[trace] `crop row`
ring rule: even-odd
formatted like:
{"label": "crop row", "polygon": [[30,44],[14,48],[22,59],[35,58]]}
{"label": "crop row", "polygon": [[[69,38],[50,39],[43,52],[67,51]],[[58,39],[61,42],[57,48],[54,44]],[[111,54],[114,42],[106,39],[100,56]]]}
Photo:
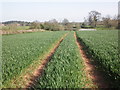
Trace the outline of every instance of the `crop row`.
{"label": "crop row", "polygon": [[37,32],[35,33],[18,34],[14,35],[3,35],[2,38],[2,67],[3,85],[9,84],[9,80],[10,81],[14,78],[18,76],[22,73],[23,73],[25,68],[26,68],[35,61],[39,59],[39,57],[41,57],[51,49],[49,48],[52,48],[54,43],[59,42],[57,41],[61,39],[60,38],[67,32]]}
{"label": "crop row", "polygon": [[117,87],[119,86],[120,76],[120,62],[118,48],[118,32],[117,30],[113,30],[111,31],[85,31],[77,32],[77,36],[80,42],[82,42],[84,44],[85,48],[86,49],[88,54],[91,54],[92,58],[98,62],[99,62],[101,66],[102,66],[104,70],[107,74],[106,78],[107,77],[109,76],[113,81],[115,85],[112,87]]}
{"label": "crop row", "polygon": [[85,87],[86,83],[91,83],[91,81],[86,79],[85,73],[84,70],[84,66],[80,55],[79,50],[75,42],[76,42],[74,37],[74,33],[72,32],[70,32],[63,41],[62,41],[60,45],[55,52],[50,61],[47,65],[45,69],[44,68],[44,72],[41,77],[40,77],[36,80],[36,84],[31,86],[31,88],[35,88],[33,89],[40,88],[78,88]]}

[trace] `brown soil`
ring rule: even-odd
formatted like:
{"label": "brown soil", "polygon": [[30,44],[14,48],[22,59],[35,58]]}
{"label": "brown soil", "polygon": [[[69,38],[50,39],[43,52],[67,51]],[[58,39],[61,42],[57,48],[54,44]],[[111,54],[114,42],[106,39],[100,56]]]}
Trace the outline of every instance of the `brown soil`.
{"label": "brown soil", "polygon": [[96,69],[97,64],[92,62],[90,58],[89,59],[85,52],[84,50],[83,52],[83,46],[82,45],[78,40],[76,36],[76,34],[74,31],[74,36],[76,40],[76,42],[80,50],[80,53],[82,57],[85,67],[85,70],[87,78],[91,79],[93,82],[93,84],[98,86],[98,88],[108,88],[109,86],[108,82],[104,79],[104,75],[99,71]]}
{"label": "brown soil", "polygon": [[35,80],[37,80],[37,78],[41,76],[44,71],[44,68],[47,64],[53,55],[56,50],[59,46],[60,44],[66,36],[68,34],[65,34],[55,46],[46,57],[44,60],[43,59],[40,65],[33,73],[33,75],[25,75],[25,79],[27,80],[27,84],[26,82],[25,85],[26,87],[24,88],[28,88],[32,85],[35,84]]}

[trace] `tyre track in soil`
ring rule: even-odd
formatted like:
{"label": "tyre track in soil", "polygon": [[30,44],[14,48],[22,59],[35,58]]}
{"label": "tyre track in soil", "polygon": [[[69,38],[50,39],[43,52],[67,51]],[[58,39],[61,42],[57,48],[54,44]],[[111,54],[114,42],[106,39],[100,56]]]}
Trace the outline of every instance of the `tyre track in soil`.
{"label": "tyre track in soil", "polygon": [[37,77],[39,77],[44,73],[44,69],[48,62],[50,61],[51,57],[52,57],[59,46],[60,44],[68,34],[68,33],[64,35],[58,42],[50,52],[45,58],[44,61],[43,59],[39,67],[34,71],[32,76],[27,75],[25,76],[25,80],[27,80],[27,83],[25,83],[25,88],[27,88],[32,87],[30,86],[36,83],[35,81],[39,78]]}
{"label": "tyre track in soil", "polygon": [[[76,35],[76,32],[74,32],[74,36],[76,40],[76,43],[78,47],[83,60],[83,62],[85,66],[85,70],[86,76],[87,78],[92,80],[93,84],[99,88],[109,88],[109,83],[104,79],[104,75],[99,71],[96,69],[96,67],[97,65],[90,60],[92,59],[88,58],[88,57],[83,49],[83,48],[82,44],[78,41],[78,39]],[[87,88],[89,85],[86,85]]]}

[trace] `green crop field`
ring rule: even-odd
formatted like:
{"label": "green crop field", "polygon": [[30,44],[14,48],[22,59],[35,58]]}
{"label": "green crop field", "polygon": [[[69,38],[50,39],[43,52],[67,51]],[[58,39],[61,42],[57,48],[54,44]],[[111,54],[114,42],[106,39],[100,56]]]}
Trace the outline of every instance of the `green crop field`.
{"label": "green crop field", "polygon": [[[7,88],[19,88],[24,87],[24,75],[33,73],[41,64],[42,60],[44,60],[50,52],[58,43],[65,34],[68,34],[63,39],[60,44],[51,57],[49,61],[43,69],[44,69],[44,71],[41,76],[37,76],[35,83],[31,84],[30,88],[34,89],[39,88],[86,88],[97,87],[90,78],[87,77],[85,69],[84,61],[78,47],[76,43],[76,40],[74,36],[74,31],[56,31],[52,32],[39,32],[29,33],[19,34],[3,35],[0,39],[3,38],[0,41],[2,44],[0,47],[1,52],[2,50],[2,61],[0,64],[2,64],[2,73],[0,76],[2,75],[2,87]],[[99,30],[97,31],[76,31],[76,35],[78,39],[78,40],[84,47],[83,51],[86,51],[86,55],[90,55],[92,59],[95,62],[99,62],[98,67],[101,68],[106,76],[106,80],[109,79],[113,84],[109,87],[119,87],[120,75],[120,64],[118,48],[118,30]],[[0,80],[1,82],[1,77]]]}
{"label": "green crop field", "polygon": [[24,34],[8,35],[4,35],[2,38],[2,60],[3,60],[2,64],[3,85],[10,84],[11,79],[14,79],[15,77],[25,71],[23,70],[32,63],[34,63],[32,62],[41,58],[38,58],[44,55],[44,54],[48,52],[51,47],[53,47],[53,44],[55,44],[55,42],[59,40],[66,32],[44,32],[40,33],[30,33]]}
{"label": "green crop field", "polygon": [[74,88],[72,87],[76,88],[80,88],[85,87],[86,84],[91,82],[88,80],[86,80],[85,72],[82,70],[84,70],[84,66],[81,58],[80,55],[78,48],[75,42],[74,34],[72,31],[63,41],[58,48],[51,59],[51,61],[50,61],[45,69],[43,76],[41,77],[37,80],[37,84],[31,88],[37,89],[35,88]]}
{"label": "green crop field", "polygon": [[120,58],[119,60],[120,56],[118,50],[118,30],[112,30],[108,31],[89,31],[77,32],[77,35],[80,42],[82,42],[85,47],[85,48],[87,51],[87,53],[92,55],[92,58],[101,64],[102,67],[107,74],[107,77],[110,76],[116,86],[120,86],[119,82],[120,80]]}

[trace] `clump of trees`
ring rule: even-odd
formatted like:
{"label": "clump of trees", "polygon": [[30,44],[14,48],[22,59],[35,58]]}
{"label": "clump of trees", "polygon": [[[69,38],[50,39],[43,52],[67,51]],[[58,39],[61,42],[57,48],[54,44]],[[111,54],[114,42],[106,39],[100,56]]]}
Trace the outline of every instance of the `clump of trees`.
{"label": "clump of trees", "polygon": [[30,28],[31,29],[41,29],[41,24],[37,21],[35,21],[31,23]]}
{"label": "clump of trees", "polygon": [[84,23],[82,23],[81,27],[84,28],[91,28],[96,27],[97,23],[100,19],[101,15],[102,14],[97,11],[92,11],[90,12],[89,13],[87,18],[88,19],[84,18]]}
{"label": "clump of trees", "polygon": [[114,16],[114,18],[111,18],[108,14],[107,16],[102,18],[103,24],[105,28],[114,28],[118,29],[119,28],[118,21],[118,16]]}
{"label": "clump of trees", "polygon": [[5,25],[6,26],[2,29],[9,30],[17,30],[19,25],[19,27],[24,26],[28,26],[29,28],[27,29],[39,29],[37,30],[42,29],[50,31],[59,31],[64,30],[69,31],[76,30],[80,28],[80,23],[73,22],[69,22],[69,20],[67,19],[65,19],[61,22],[59,22],[55,19],[53,19],[45,22],[41,22],[37,21],[31,22],[17,21],[9,21],[1,23]]}
{"label": "clump of trees", "polygon": [[56,31],[67,30],[65,31],[78,30],[76,29],[80,28],[80,24],[79,23],[71,22],[70,22],[66,19],[65,19],[61,22],[59,22],[55,19],[53,19],[46,22],[42,23],[41,23],[37,21],[36,22],[32,22],[30,26],[30,29],[44,29],[50,31]]}
{"label": "clump of trees", "polygon": [[101,13],[100,13],[97,11],[92,11],[90,12],[89,13],[89,18],[88,16],[89,25],[94,26],[92,27],[96,27],[97,21],[99,21],[100,17],[101,17]]}
{"label": "clump of trees", "polygon": [[113,28],[117,29],[120,28],[120,24],[119,26],[120,22],[119,24],[120,20],[118,18],[120,17],[118,16],[114,16],[114,18],[113,18],[108,15],[104,17],[101,17],[101,13],[97,11],[93,11],[89,12],[87,19],[85,17],[84,22],[83,24],[82,22],[81,28],[94,28],[98,27],[109,28]]}
{"label": "clump of trees", "polygon": [[78,30],[80,28],[81,24],[76,22],[70,22],[66,19],[64,19],[61,24],[64,26],[64,30],[69,31]]}
{"label": "clump of trees", "polygon": [[55,19],[51,19],[53,20],[48,20],[50,21],[46,22],[43,24],[41,25],[43,26],[42,29],[53,31],[65,30],[64,29],[64,27]]}
{"label": "clump of trees", "polygon": [[16,30],[17,28],[17,24],[9,24],[8,27],[9,30]]}
{"label": "clump of trees", "polygon": [[80,27],[80,23],[73,22],[69,22],[68,19],[64,19],[61,24],[63,25],[64,29],[64,30],[69,31],[78,30]]}
{"label": "clump of trees", "polygon": [[12,24],[9,24],[5,26],[2,26],[2,30],[13,30],[11,31],[16,30],[17,30],[18,24],[16,23]]}
{"label": "clump of trees", "polygon": [[118,16],[114,16],[114,18],[113,18],[108,15],[104,17],[101,17],[101,13],[97,11],[91,11],[88,13],[88,17],[86,18],[84,18],[84,22],[82,23],[78,22],[80,23],[74,22],[69,22],[69,20],[65,18],[62,22],[59,22],[55,19],[50,20],[45,22],[41,22],[37,21],[32,22],[16,21],[12,21],[2,22],[2,24],[5,24],[3,25],[8,26],[3,28],[3,29],[8,30],[16,30],[18,26],[28,26],[28,28],[26,27],[28,29],[42,29],[50,31],[61,31],[59,30],[71,31],[80,29],[80,27],[83,28],[104,28],[102,29],[109,28],[113,28],[111,29],[115,28],[117,29],[119,28],[120,30],[120,13]]}
{"label": "clump of trees", "polygon": [[55,19],[51,19],[53,20],[49,20],[48,22],[41,23],[37,21],[32,22],[30,26],[30,29],[43,29],[51,31],[55,31],[64,30],[64,27]]}

